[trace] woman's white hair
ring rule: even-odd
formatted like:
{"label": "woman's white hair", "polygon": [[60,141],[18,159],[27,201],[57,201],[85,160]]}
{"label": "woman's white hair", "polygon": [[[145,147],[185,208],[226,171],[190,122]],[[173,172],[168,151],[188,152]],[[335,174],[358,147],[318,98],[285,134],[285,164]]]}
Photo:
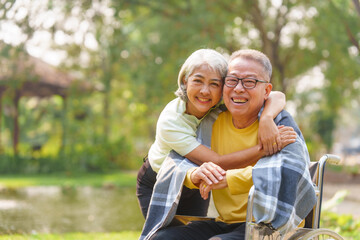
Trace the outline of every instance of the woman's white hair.
{"label": "woman's white hair", "polygon": [[218,52],[212,49],[199,49],[191,54],[186,60],[182,66],[179,73],[178,78],[178,88],[174,95],[180,97],[183,101],[187,102],[188,100],[185,83],[187,82],[188,78],[193,72],[197,68],[203,65],[207,65],[210,69],[216,71],[221,77],[223,81],[227,73],[227,69],[228,65],[226,60],[224,56]]}

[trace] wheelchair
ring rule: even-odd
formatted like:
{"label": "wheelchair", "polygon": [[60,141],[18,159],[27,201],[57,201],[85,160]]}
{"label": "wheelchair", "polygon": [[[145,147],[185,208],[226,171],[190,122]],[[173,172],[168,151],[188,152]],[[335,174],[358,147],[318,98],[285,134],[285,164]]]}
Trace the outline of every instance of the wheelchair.
{"label": "wheelchair", "polygon": [[253,215],[252,211],[253,207],[253,201],[254,185],[249,191],[247,211],[245,240],[279,239],[296,240],[318,240],[323,239],[344,240],[341,236],[332,230],[320,228],[321,205],[323,192],[323,184],[325,167],[326,163],[337,164],[340,162],[340,157],[331,154],[327,154],[322,156],[318,162],[311,162],[310,168],[310,172],[315,188],[315,192],[318,200],[312,210],[305,219],[305,226],[301,228],[296,228],[295,230],[288,232],[285,236],[281,236],[278,232],[272,230],[265,225],[261,224],[257,224],[253,222]]}
{"label": "wheelchair", "polygon": [[[332,230],[321,228],[320,227],[321,205],[323,192],[323,184],[325,167],[326,163],[337,164],[340,162],[340,157],[332,154],[326,154],[321,157],[319,161],[310,163],[310,172],[315,189],[315,192],[317,196],[317,201],[312,210],[305,219],[305,223],[304,227],[298,228],[285,234],[285,236],[281,236],[276,230],[273,230],[263,224],[256,224],[253,220],[253,215],[252,211],[253,207],[253,201],[254,185],[249,191],[246,222],[245,240],[271,240],[275,239],[296,240],[344,240],[341,236]],[[179,225],[186,224],[191,221],[208,220],[215,218],[191,216],[176,215],[174,219],[174,225]]]}

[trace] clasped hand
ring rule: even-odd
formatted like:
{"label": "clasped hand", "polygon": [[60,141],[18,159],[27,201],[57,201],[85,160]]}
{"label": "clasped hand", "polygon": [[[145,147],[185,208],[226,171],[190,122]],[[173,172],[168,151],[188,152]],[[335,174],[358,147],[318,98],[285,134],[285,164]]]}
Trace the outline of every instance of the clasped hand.
{"label": "clasped hand", "polygon": [[226,171],[224,170],[219,166],[211,162],[208,162],[204,163],[199,167],[194,170],[191,174],[191,180],[195,185],[199,187],[200,193],[203,199],[207,199],[210,191],[213,189],[221,189],[227,187],[226,175]]}

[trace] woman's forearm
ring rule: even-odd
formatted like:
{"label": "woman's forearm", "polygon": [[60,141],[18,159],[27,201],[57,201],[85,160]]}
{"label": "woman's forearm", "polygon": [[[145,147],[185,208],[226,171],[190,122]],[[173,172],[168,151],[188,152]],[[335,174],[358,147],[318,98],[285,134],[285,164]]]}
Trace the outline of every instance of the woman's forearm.
{"label": "woman's forearm", "polygon": [[[227,170],[229,169],[242,168],[250,165],[256,163],[256,161],[265,156],[269,152],[265,152],[261,144],[259,144],[251,148],[224,155],[221,155],[202,145],[199,146],[191,152],[184,156],[198,165],[200,165],[205,162],[212,162]],[[277,91],[270,92],[270,94],[267,100],[266,100],[264,109],[260,119],[261,125],[263,121],[270,122],[274,124],[274,127],[278,130],[273,122],[273,119],[284,109],[286,102],[285,95],[281,92]]]}
{"label": "woman's forearm", "polygon": [[274,118],[282,111],[286,104],[285,95],[281,92],[274,91],[276,92],[271,92],[269,98],[266,100],[263,112],[260,117],[259,124],[259,128],[258,137],[259,143],[262,147],[267,155],[271,155],[278,151],[280,146],[280,137],[278,129],[274,122]]}
{"label": "woman's forearm", "polygon": [[286,98],[284,93],[277,91],[272,91],[269,96],[265,103],[264,109],[261,115],[261,119],[263,117],[271,117],[271,119],[273,119],[285,108],[286,102]]}
{"label": "woman's forearm", "polygon": [[200,145],[191,152],[184,156],[193,162],[199,165],[205,162],[213,162],[221,167],[226,170],[231,169],[242,168],[254,164],[258,160],[264,156],[265,156],[265,153],[259,144],[255,146],[247,149],[224,155],[221,155],[202,145]]}
{"label": "woman's forearm", "polygon": [[265,156],[265,152],[262,150],[260,145],[256,145],[256,146],[240,151],[239,151],[224,155],[221,155],[219,159],[219,166],[226,170],[231,169],[243,168],[254,164],[261,158]]}

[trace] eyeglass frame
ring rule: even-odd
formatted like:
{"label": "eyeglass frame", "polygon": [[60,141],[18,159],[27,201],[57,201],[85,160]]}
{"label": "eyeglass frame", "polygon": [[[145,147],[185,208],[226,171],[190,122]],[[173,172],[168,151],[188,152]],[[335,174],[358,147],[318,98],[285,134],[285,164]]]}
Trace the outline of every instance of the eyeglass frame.
{"label": "eyeglass frame", "polygon": [[[231,76],[226,76],[224,79],[224,83],[227,87],[231,88],[235,88],[239,83],[239,81],[240,81],[243,87],[243,88],[248,89],[254,89],[257,85],[258,82],[263,83],[269,83],[269,82],[261,80],[255,79],[257,78],[249,77],[239,78],[235,76],[229,75]],[[251,88],[247,87],[244,86],[243,79],[250,79],[255,81],[255,83],[254,87]],[[226,79],[227,77],[231,77],[237,79],[237,84],[233,86],[228,86],[226,83]]]}

